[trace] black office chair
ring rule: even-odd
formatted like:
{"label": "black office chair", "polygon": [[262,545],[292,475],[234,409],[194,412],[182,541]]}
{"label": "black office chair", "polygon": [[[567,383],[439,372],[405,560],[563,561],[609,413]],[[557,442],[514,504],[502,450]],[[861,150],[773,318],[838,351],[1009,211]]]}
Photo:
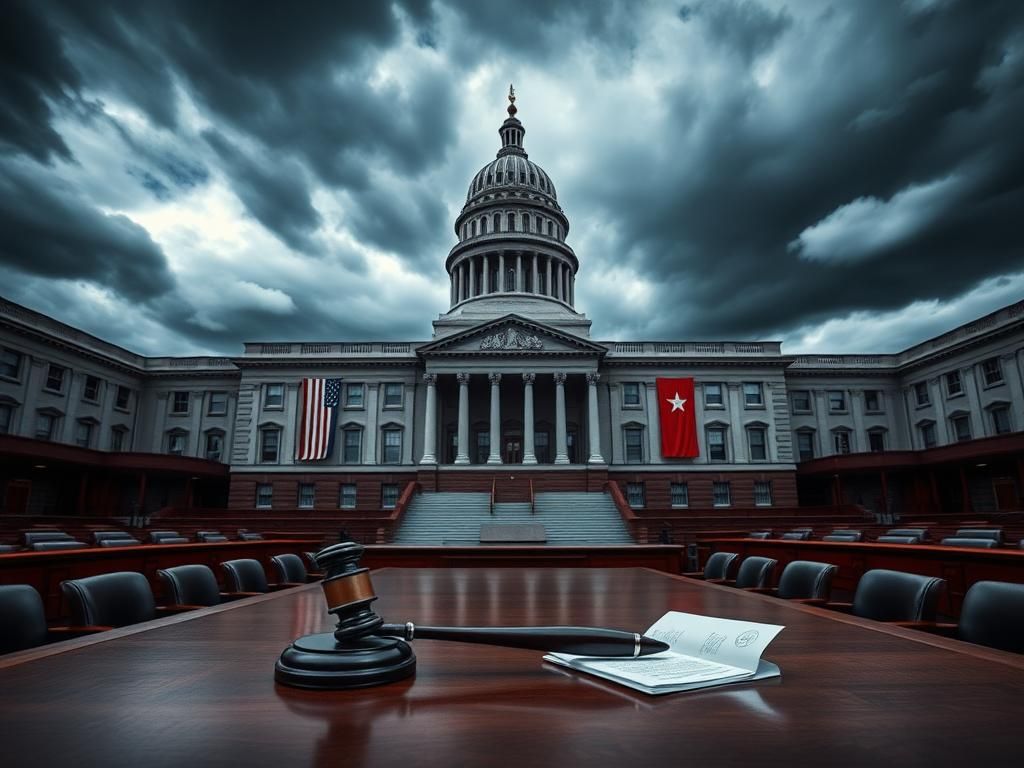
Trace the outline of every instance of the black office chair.
{"label": "black office chair", "polygon": [[889,530],[884,534],[887,536],[910,537],[916,537],[919,541],[923,541],[927,539],[930,531],[926,528],[895,528]]}
{"label": "black office chair", "polygon": [[772,531],[758,531],[754,532],[750,532],[746,538],[754,539],[763,540],[770,539],[772,535]]}
{"label": "black office chair", "polygon": [[98,542],[99,546],[104,548],[115,547],[133,546],[142,544],[139,540],[132,538],[107,538]]}
{"label": "black office chair", "polygon": [[[946,583],[944,579],[882,569],[876,569],[865,572],[857,586],[852,604],[848,605],[850,612],[857,616],[883,622],[909,624],[935,621],[939,596]],[[846,604],[829,603],[835,607],[846,607]]]}
{"label": "black office chair", "polygon": [[0,654],[13,652],[42,645],[48,641],[47,624],[42,600],[38,592],[30,585],[1,585],[0,590]]}
{"label": "black office chair", "polygon": [[89,548],[88,544],[83,542],[72,540],[51,540],[49,541],[36,541],[31,546],[32,551],[48,551]]}
{"label": "black office chair", "polygon": [[858,542],[862,541],[862,531],[843,529],[836,529],[829,534],[822,537],[822,541],[849,542]]}
{"label": "black office chair", "polygon": [[35,543],[55,541],[74,541],[74,537],[66,533],[58,531],[24,531],[23,538],[26,547],[32,547]]}
{"label": "black office chair", "polygon": [[261,563],[254,559],[238,559],[220,563],[226,575],[228,590],[230,592],[251,595],[266,593],[270,591],[265,572]]}
{"label": "black office chair", "polygon": [[812,530],[806,529],[799,529],[786,532],[782,534],[781,539],[786,540],[809,540],[812,534]]}
{"label": "black office chair", "polygon": [[942,539],[940,543],[944,546],[961,547],[986,548],[995,548],[999,547],[999,542],[991,538],[946,537]]}
{"label": "black office chair", "polygon": [[217,542],[224,542],[229,541],[228,537],[224,535],[219,531],[196,531],[196,540],[204,543]]}
{"label": "black office chair", "polygon": [[108,540],[129,539],[137,542],[129,533],[122,531],[98,531],[93,533],[93,542],[101,546],[103,542]]}
{"label": "black office chair", "polygon": [[308,582],[308,573],[299,556],[291,553],[284,553],[272,557],[271,561],[276,572],[279,584],[286,585],[304,584]]}
{"label": "black office chair", "polygon": [[970,538],[979,539],[984,538],[993,540],[1000,546],[1003,542],[1003,532],[1001,528],[963,528],[957,530],[954,536],[956,538]]}
{"label": "black office chair", "polygon": [[190,564],[157,570],[157,572],[164,586],[164,592],[167,598],[173,605],[181,607],[203,607],[221,604],[222,596],[215,575],[209,567],[199,564]]}
{"label": "black office chair", "polygon": [[153,531],[149,531],[148,536],[150,542],[155,544],[164,543],[165,540],[182,538],[178,531],[166,530],[157,530]]}
{"label": "black office chair", "polygon": [[116,572],[78,579],[63,581],[60,586],[71,608],[72,625],[76,627],[89,627],[97,630],[124,626],[150,620],[156,617],[156,607],[151,588],[144,575],[134,572]]}
{"label": "black office chair", "polygon": [[734,585],[738,588],[753,590],[763,590],[768,588],[771,576],[777,564],[777,560],[765,557],[752,556],[743,560],[738,569]]}
{"label": "black office chair", "polygon": [[732,566],[738,557],[738,553],[720,552],[715,552],[708,557],[703,571],[689,572],[683,575],[699,578],[702,578],[707,581],[724,581],[727,579]]}
{"label": "black office chair", "polygon": [[877,543],[897,544],[903,544],[908,545],[921,543],[921,539],[917,536],[899,535],[887,535],[879,536],[876,540]]}
{"label": "black office chair", "polygon": [[980,580],[971,586],[964,597],[957,632],[959,638],[965,641],[1017,653],[1024,653],[1024,584],[1019,584]]}
{"label": "black office chair", "polygon": [[832,578],[839,568],[832,564],[809,561],[793,561],[786,565],[779,579],[778,586],[774,593],[778,598],[814,604],[825,604],[830,597]]}
{"label": "black office chair", "polygon": [[0,554],[7,554],[16,552],[21,551],[22,547],[18,545],[14,544],[0,544]]}

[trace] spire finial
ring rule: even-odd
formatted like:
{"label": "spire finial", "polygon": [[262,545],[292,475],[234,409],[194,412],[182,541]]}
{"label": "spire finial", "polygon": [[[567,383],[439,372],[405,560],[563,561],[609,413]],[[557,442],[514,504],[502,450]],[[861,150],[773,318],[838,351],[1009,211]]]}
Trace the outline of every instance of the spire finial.
{"label": "spire finial", "polygon": [[508,97],[510,104],[507,110],[510,117],[514,117],[517,112],[517,109],[515,105],[516,98],[514,90],[512,83],[510,83]]}

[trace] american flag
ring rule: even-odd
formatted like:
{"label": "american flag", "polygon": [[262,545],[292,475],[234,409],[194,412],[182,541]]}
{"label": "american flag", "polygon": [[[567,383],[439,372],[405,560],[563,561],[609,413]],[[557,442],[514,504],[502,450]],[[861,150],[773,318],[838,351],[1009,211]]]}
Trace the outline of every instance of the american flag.
{"label": "american flag", "polygon": [[300,431],[296,451],[296,461],[312,461],[324,459],[330,454],[332,448],[341,386],[341,379],[321,379],[307,378],[302,380],[301,391]]}

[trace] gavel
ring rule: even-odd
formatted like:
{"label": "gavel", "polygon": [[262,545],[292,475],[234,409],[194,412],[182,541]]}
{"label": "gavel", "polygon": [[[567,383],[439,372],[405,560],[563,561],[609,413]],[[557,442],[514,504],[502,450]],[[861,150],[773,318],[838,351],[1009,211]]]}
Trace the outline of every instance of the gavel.
{"label": "gavel", "polygon": [[321,584],[329,612],[338,618],[334,632],[307,635],[297,639],[283,651],[275,666],[275,681],[299,688],[330,690],[366,687],[398,681],[415,674],[416,659],[409,642],[418,638],[495,645],[588,656],[637,657],[660,652],[670,648],[666,643],[637,633],[601,628],[561,626],[525,627],[443,627],[417,626],[413,622],[386,625],[370,606],[377,599],[367,569],[359,564],[365,548],[351,541],[328,546],[315,554],[315,563],[325,574]]}

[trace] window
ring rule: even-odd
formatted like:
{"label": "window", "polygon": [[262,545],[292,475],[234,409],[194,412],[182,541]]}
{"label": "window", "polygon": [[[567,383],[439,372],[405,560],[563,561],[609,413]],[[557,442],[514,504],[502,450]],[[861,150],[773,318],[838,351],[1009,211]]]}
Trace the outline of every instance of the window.
{"label": "window", "polygon": [[345,509],[352,509],[356,507],[357,497],[357,486],[353,483],[342,483],[339,489],[339,507]]}
{"label": "window", "polygon": [[130,402],[130,390],[128,387],[118,384],[116,398],[115,407],[120,410],[127,410]]}
{"label": "window", "polygon": [[400,383],[386,383],[384,386],[384,407],[401,407],[403,399],[403,385]]}
{"label": "window", "polygon": [[756,408],[763,407],[764,404],[761,384],[756,382],[747,382],[742,385],[743,389],[744,403],[745,407],[750,408]]}
{"label": "window", "polygon": [[623,406],[629,408],[639,408],[641,404],[640,397],[640,390],[639,383],[635,382],[626,382],[622,384],[623,400]]}
{"label": "window", "polygon": [[723,400],[722,387],[721,383],[706,383],[703,385],[704,393],[704,402],[706,407],[722,407],[724,404]]}
{"label": "window", "polygon": [[284,385],[280,383],[271,383],[265,385],[264,398],[264,409],[282,409],[284,405]]}
{"label": "window", "polygon": [[540,216],[535,216],[535,232],[539,234],[542,233],[542,220]]}
{"label": "window", "polygon": [[965,413],[951,417],[951,423],[954,439],[958,442],[969,440],[971,439],[971,432],[969,416]]}
{"label": "window", "polygon": [[991,408],[990,412],[993,429],[993,433],[998,435],[1009,433],[1012,429],[1010,418],[1009,407],[1005,405],[1002,405]]}
{"label": "window", "polygon": [[1004,379],[999,358],[993,357],[982,362],[982,372],[986,386],[993,386],[1002,383]]}
{"label": "window", "polygon": [[919,430],[923,447],[927,449],[935,446],[937,441],[935,426],[933,422],[925,422],[919,425]]}
{"label": "window", "polygon": [[629,482],[627,485],[627,502],[631,508],[643,508],[645,505],[645,483],[641,482]]}
{"label": "window", "polygon": [[100,380],[97,376],[86,375],[83,391],[83,399],[87,401],[95,402],[99,400]]}
{"label": "window", "polygon": [[810,392],[807,390],[794,390],[791,394],[791,405],[793,413],[810,413],[812,409]]}
{"label": "window", "polygon": [[511,232],[515,230],[515,216],[512,212],[507,215],[507,231]]}
{"label": "window", "polygon": [[754,481],[754,500],[755,506],[771,506],[773,502],[771,481]]}
{"label": "window", "polygon": [[713,482],[713,507],[726,507],[731,506],[731,487],[729,482],[725,481],[721,482]]}
{"label": "window", "polygon": [[45,385],[45,389],[54,392],[62,392],[66,368],[53,364],[49,364]]}
{"label": "window", "polygon": [[869,450],[872,452],[883,452],[885,449],[885,434],[884,430],[873,430],[868,432],[868,438]]}
{"label": "window", "polygon": [[637,426],[629,426],[624,428],[625,456],[626,463],[643,463],[644,459],[643,444],[643,437],[644,431],[643,427]]}
{"label": "window", "polygon": [[228,397],[227,392],[211,392],[209,398],[207,415],[214,416],[226,415],[227,411]]}
{"label": "window", "polygon": [[849,454],[851,451],[851,443],[849,430],[835,430],[833,433],[833,441],[834,453],[839,454]]}
{"label": "window", "polygon": [[547,234],[550,238],[554,236],[554,226],[553,222],[549,220],[547,223]]}
{"label": "window", "polygon": [[261,509],[272,509],[273,488],[271,484],[267,483],[263,483],[256,486],[256,508]]}
{"label": "window", "polygon": [[45,440],[52,440],[56,425],[57,417],[51,413],[43,412],[38,412],[36,418],[35,432],[34,435],[36,439]]}
{"label": "window", "polygon": [[487,218],[480,218],[480,234],[487,234]]}
{"label": "window", "polygon": [[551,463],[550,448],[550,433],[546,430],[535,432],[535,453],[538,463],[544,464]]}
{"label": "window", "polygon": [[206,436],[205,450],[204,455],[208,460],[217,461],[221,460],[223,452],[223,435],[218,432],[209,432]]}
{"label": "window", "polygon": [[124,450],[126,434],[127,430],[121,427],[112,427],[110,435],[110,451],[115,452],[120,452]]}
{"label": "window", "polygon": [[180,415],[183,414],[187,414],[189,409],[189,392],[172,392],[172,404],[171,413]]}
{"label": "window", "polygon": [[827,392],[827,396],[829,405],[829,411],[833,413],[841,412],[845,412],[847,409],[845,392],[841,390],[831,390]]}
{"label": "window", "polygon": [[13,413],[14,409],[12,405],[7,403],[0,403],[0,434],[9,434],[10,432],[13,419]]}
{"label": "window", "polygon": [[357,464],[361,463],[361,438],[362,430],[357,427],[350,427],[343,430],[342,464]]}
{"label": "window", "polygon": [[522,232],[529,232],[529,215],[525,213],[521,214],[522,228]]}
{"label": "window", "polygon": [[706,432],[709,461],[727,461],[727,454],[725,440],[727,430],[723,427],[709,427]]}
{"label": "window", "polygon": [[766,429],[763,427],[749,427],[747,430],[750,460],[753,461],[767,461]]}
{"label": "window", "polygon": [[490,453],[490,435],[488,430],[481,430],[476,431],[476,463],[487,463]]}
{"label": "window", "polygon": [[397,464],[401,463],[402,442],[402,430],[395,428],[386,428],[382,430],[382,464]]}
{"label": "window", "polygon": [[19,352],[3,347],[0,351],[0,376],[15,379],[19,377],[20,368],[22,356]]}
{"label": "window", "polygon": [[76,423],[75,444],[80,447],[87,448],[91,446],[93,430],[93,423],[88,421],[80,421]]}
{"label": "window", "polygon": [[815,458],[814,435],[813,431],[805,430],[797,431],[797,439],[798,457],[800,461],[806,461]]}
{"label": "window", "polygon": [[688,507],[688,485],[684,482],[676,482],[670,484],[670,498],[672,507]]}
{"label": "window", "polygon": [[952,371],[954,372],[947,373],[945,377],[947,393],[947,396],[952,397],[963,394],[963,389],[961,377],[959,371]]}
{"label": "window", "polygon": [[277,463],[279,454],[280,429],[276,427],[265,427],[260,432],[260,462],[269,463]]}
{"label": "window", "polygon": [[168,434],[167,452],[172,455],[183,455],[185,451],[187,434],[183,431],[175,431]]}
{"label": "window", "polygon": [[381,489],[382,509],[392,509],[396,506],[398,498],[398,484],[382,484]]}
{"label": "window", "polygon": [[881,392],[878,390],[865,390],[864,394],[865,404],[865,410],[869,412],[880,412],[883,410]]}
{"label": "window", "polygon": [[930,403],[930,396],[927,384],[926,382],[919,382],[914,385],[914,389],[917,406],[920,407],[928,406]]}
{"label": "window", "polygon": [[351,408],[362,408],[364,401],[364,391],[363,384],[359,383],[347,383],[345,389],[345,398],[344,407]]}
{"label": "window", "polygon": [[303,509],[313,509],[315,502],[315,485],[312,483],[299,483],[298,490],[298,508]]}

